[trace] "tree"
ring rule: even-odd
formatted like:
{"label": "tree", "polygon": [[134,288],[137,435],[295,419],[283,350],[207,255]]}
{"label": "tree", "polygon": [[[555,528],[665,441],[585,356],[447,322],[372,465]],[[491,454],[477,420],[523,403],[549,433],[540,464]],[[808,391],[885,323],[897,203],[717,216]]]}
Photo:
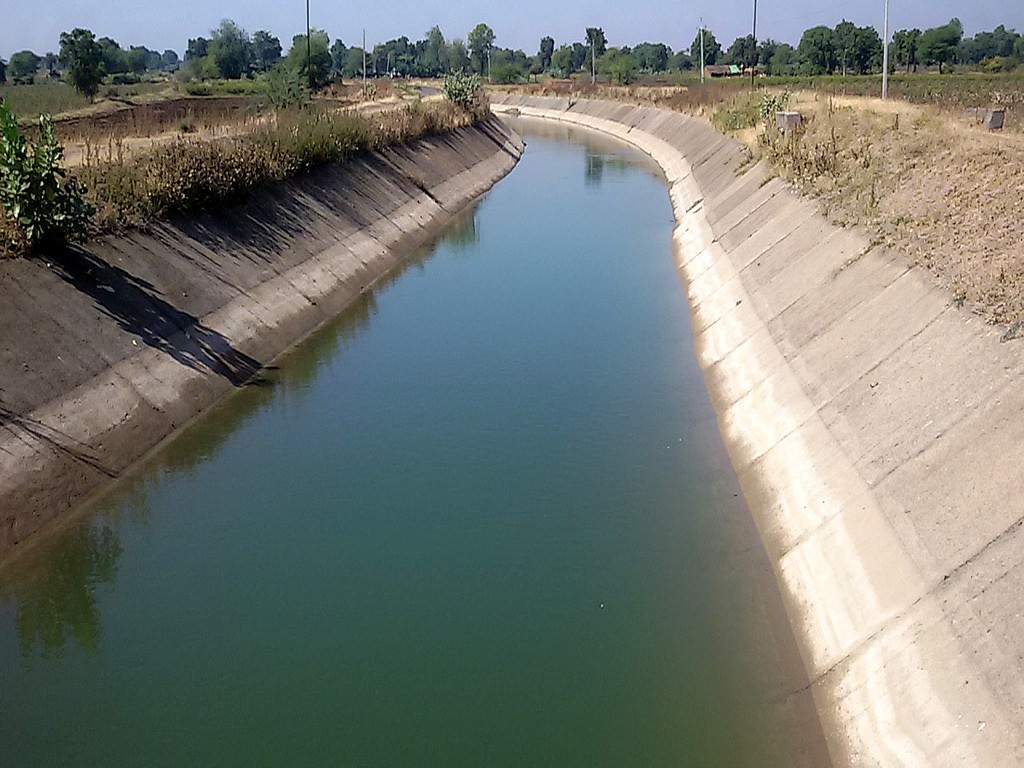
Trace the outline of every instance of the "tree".
{"label": "tree", "polygon": [[770,47],[766,44],[762,55],[766,70],[769,75],[778,76],[793,74],[796,69],[796,50],[790,45],[786,43],[776,43]]}
{"label": "tree", "polygon": [[[720,44],[716,39],[712,31],[708,29],[703,29],[703,37],[704,65],[712,65],[716,63],[722,54],[722,49]],[[690,48],[690,54],[692,61],[700,63],[701,55],[701,33],[699,30]]]}
{"label": "tree", "polygon": [[436,76],[448,70],[448,47],[441,29],[436,25],[428,30],[422,44],[422,52],[420,56],[420,64],[421,74],[425,76]]}
{"label": "tree", "polygon": [[833,30],[825,26],[817,26],[804,31],[797,49],[801,72],[808,75],[830,74],[836,69],[836,56]]}
{"label": "tree", "polygon": [[209,52],[208,47],[210,42],[205,38],[199,37],[197,38],[188,40],[185,56],[186,62],[190,60],[203,58],[207,56]]}
{"label": "tree", "polygon": [[588,57],[590,54],[590,46],[594,46],[597,59],[601,57],[607,52],[607,40],[603,29],[599,27],[586,28],[586,36]]}
{"label": "tree", "polygon": [[926,64],[937,64],[939,73],[941,75],[943,64],[954,60],[957,48],[962,38],[963,29],[959,19],[953,18],[950,22],[942,26],[925,30],[921,35],[917,45],[917,53],[919,60]]}
{"label": "tree", "polygon": [[[331,72],[333,62],[329,50],[329,37],[326,31],[321,29],[314,29],[310,31],[309,46],[309,68],[307,68],[307,55],[306,34],[294,35],[291,47],[285,61],[286,67],[301,74],[305,82],[312,83],[314,88],[320,88],[330,82]],[[313,74],[310,78],[310,68]]]}
{"label": "tree", "polygon": [[224,19],[218,28],[212,31],[208,46],[208,54],[212,59],[218,73],[223,79],[238,79],[250,71],[253,57],[251,41],[247,32],[230,19]]}
{"label": "tree", "polygon": [[146,54],[146,49],[142,47],[132,46],[127,53],[127,61],[129,70],[137,75],[143,74],[146,70],[147,57]]}
{"label": "tree", "polygon": [[161,55],[161,64],[162,68],[170,70],[176,68],[179,63],[179,58],[177,53],[171,49],[166,49]]}
{"label": "tree", "polygon": [[469,69],[471,63],[467,47],[464,41],[460,39],[454,39],[448,47],[448,53],[447,53],[450,71],[454,72],[465,71]]}
{"label": "tree", "polygon": [[495,35],[491,28],[484,23],[480,23],[470,32],[467,39],[470,56],[475,68],[481,75],[485,74],[488,55],[494,46]]}
{"label": "tree", "polygon": [[6,78],[6,66],[7,68],[6,62],[2,59],[0,59],[0,83],[5,82]]}
{"label": "tree", "polygon": [[251,42],[253,57],[253,68],[259,72],[266,72],[280,60],[282,52],[280,39],[265,30],[258,30],[252,34]]}
{"label": "tree", "polygon": [[895,61],[905,66],[907,74],[911,72],[912,67],[915,72],[918,63],[917,54],[917,47],[922,31],[916,28],[911,30],[901,30],[894,33],[892,44],[893,54]]}
{"label": "tree", "polygon": [[345,62],[341,71],[342,77],[354,78],[362,75],[364,54],[362,47],[353,47],[348,49]]}
{"label": "tree", "polygon": [[625,85],[631,83],[635,78],[635,63],[630,53],[622,49],[610,48],[601,59],[601,72],[608,75],[610,80],[614,83]]}
{"label": "tree", "polygon": [[753,36],[747,34],[747,36],[736,39],[729,48],[722,60],[725,63],[735,64],[745,67],[753,66],[756,58],[756,47]]}
{"label": "tree", "polygon": [[694,69],[694,62],[690,55],[684,51],[680,51],[673,54],[670,58],[668,64],[669,71],[686,71]]}
{"label": "tree", "polygon": [[835,27],[833,38],[836,58],[842,70],[842,75],[847,75],[849,65],[852,64],[855,53],[856,41],[856,26],[845,19]]}
{"label": "tree", "polygon": [[11,57],[7,69],[12,79],[16,82],[31,82],[35,75],[39,67],[40,57],[29,50],[25,50],[14,53]]}
{"label": "tree", "polygon": [[669,67],[669,61],[672,55],[672,50],[662,43],[645,43],[638,45],[632,49],[632,57],[636,67],[643,71],[651,73],[667,71]]}
{"label": "tree", "polygon": [[42,60],[49,76],[53,76],[55,72],[55,69],[59,59],[57,55],[52,52],[48,52],[44,55]]}
{"label": "tree", "polygon": [[552,54],[551,68],[563,77],[568,77],[573,70],[573,54],[572,47],[567,45],[562,45],[556,50]]}
{"label": "tree", "polygon": [[866,26],[856,28],[853,63],[853,67],[858,74],[864,74],[872,70],[882,70],[882,57],[883,47],[881,37],[873,27]]}
{"label": "tree", "polygon": [[596,27],[586,28],[586,58],[589,60],[592,74],[592,81],[596,81],[596,60],[604,55],[607,50],[607,41],[602,28]]}
{"label": "tree", "polygon": [[555,48],[555,42],[553,38],[549,36],[541,37],[538,59],[541,71],[546,71],[552,68],[552,60]]}
{"label": "tree", "polygon": [[66,77],[75,89],[92,100],[98,90],[104,74],[102,50],[91,31],[77,27],[69,33],[61,33],[59,60],[66,70]]}
{"label": "tree", "polygon": [[331,64],[332,72],[335,76],[340,78],[344,77],[344,70],[347,64],[349,52],[348,48],[341,39],[336,39],[331,45],[329,51],[331,59]]}

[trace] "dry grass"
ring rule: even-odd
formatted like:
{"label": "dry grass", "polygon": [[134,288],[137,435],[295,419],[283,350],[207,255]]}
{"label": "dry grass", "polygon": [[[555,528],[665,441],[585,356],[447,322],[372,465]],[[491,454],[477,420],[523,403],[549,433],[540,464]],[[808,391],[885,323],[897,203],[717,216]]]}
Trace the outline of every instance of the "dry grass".
{"label": "dry grass", "polygon": [[1009,323],[1024,317],[1024,136],[1014,133],[989,133],[964,117],[933,107],[874,99],[831,98],[799,93],[791,104],[808,118],[801,133],[786,141],[771,130],[761,131],[757,142],[767,161],[803,192],[820,199],[829,218],[838,224],[859,226],[880,243],[907,256],[910,261],[929,270],[952,295],[955,304],[967,306],[994,323]]}
{"label": "dry grass", "polygon": [[[370,115],[322,108],[281,112],[248,131],[214,141],[186,134],[142,151],[124,152],[117,141],[87,155],[83,164],[73,174],[87,185],[89,200],[97,207],[93,235],[142,224],[154,218],[199,209],[213,209],[227,205],[260,187],[295,176],[321,165],[344,160],[359,152],[371,151],[469,125],[483,117],[446,102],[399,106]],[[0,209],[0,249],[6,256],[18,253],[18,239]]]}

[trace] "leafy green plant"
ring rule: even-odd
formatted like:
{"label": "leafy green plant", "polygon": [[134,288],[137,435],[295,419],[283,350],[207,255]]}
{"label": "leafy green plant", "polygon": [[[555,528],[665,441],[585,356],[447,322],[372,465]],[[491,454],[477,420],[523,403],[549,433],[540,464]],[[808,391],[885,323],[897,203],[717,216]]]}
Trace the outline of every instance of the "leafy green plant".
{"label": "leafy green plant", "polygon": [[62,165],[63,148],[55,138],[52,119],[46,115],[39,117],[38,138],[30,145],[20,133],[16,118],[6,101],[0,101],[0,203],[4,210],[4,218],[13,223],[29,248],[50,242],[72,241],[84,238],[94,209],[85,199],[85,189],[77,179],[68,176]]}
{"label": "leafy green plant", "polygon": [[771,123],[774,119],[775,113],[787,111],[790,97],[790,91],[783,91],[782,93],[776,94],[772,94],[764,93],[760,111],[762,120],[766,123]]}
{"label": "leafy green plant", "polygon": [[460,71],[448,74],[445,78],[443,90],[446,98],[453,103],[471,111],[478,112],[485,103],[485,97],[483,93],[481,80],[478,74]]}

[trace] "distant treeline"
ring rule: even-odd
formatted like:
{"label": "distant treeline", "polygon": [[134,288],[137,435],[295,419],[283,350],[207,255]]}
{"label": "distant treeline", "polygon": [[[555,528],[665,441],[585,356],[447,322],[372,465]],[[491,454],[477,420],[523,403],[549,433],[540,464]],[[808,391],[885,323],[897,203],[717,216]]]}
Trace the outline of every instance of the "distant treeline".
{"label": "distant treeline", "polygon": [[[582,40],[559,44],[550,36],[541,37],[538,52],[531,56],[520,50],[496,46],[496,33],[486,24],[479,24],[464,38],[448,40],[436,25],[416,42],[404,36],[372,46],[371,50],[348,46],[322,29],[312,30],[307,53],[306,35],[293,36],[287,55],[278,37],[263,29],[250,34],[229,19],[207,36],[190,39],[184,56],[183,76],[198,80],[212,78],[238,79],[280,69],[297,75],[319,87],[337,78],[393,76],[434,77],[458,70],[472,70],[497,82],[512,82],[546,74],[567,78],[577,72],[594,73],[617,82],[630,82],[638,76],[686,71],[699,67],[703,40],[704,63],[732,65],[776,75],[864,74],[882,69],[882,39],[874,26],[859,27],[845,20],[834,27],[816,26],[805,31],[796,46],[770,39],[754,41],[752,36],[739,37],[725,50],[709,27],[697,34],[687,50],[674,51],[666,44],[644,42],[634,46],[610,46],[602,28],[587,27]],[[928,29],[902,29],[893,34],[890,49],[890,68],[916,72],[917,68],[957,65],[993,72],[1011,70],[1024,65],[1024,36],[1003,26],[965,38],[960,20],[952,19],[948,24]],[[125,49],[109,37],[94,39],[88,30],[75,30],[89,34],[92,54],[100,58],[102,75],[129,78],[153,69],[176,70],[183,67],[175,50],[156,52],[137,45]],[[58,77],[62,64],[76,58],[65,51],[64,33],[61,54],[19,51],[6,64],[0,59],[0,81],[29,82],[41,72]]]}

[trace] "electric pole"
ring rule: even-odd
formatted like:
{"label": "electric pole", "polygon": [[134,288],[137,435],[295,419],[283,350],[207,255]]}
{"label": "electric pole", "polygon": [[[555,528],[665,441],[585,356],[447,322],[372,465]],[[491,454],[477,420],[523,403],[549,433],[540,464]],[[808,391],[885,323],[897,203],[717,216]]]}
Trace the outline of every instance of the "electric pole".
{"label": "electric pole", "polygon": [[888,73],[889,37],[888,29],[889,13],[889,0],[885,0],[884,26],[883,39],[883,62],[882,85],[882,100],[887,99]]}
{"label": "electric pole", "polygon": [[700,70],[701,84],[705,84],[705,63],[704,40],[704,28],[701,16],[700,23]]}
{"label": "electric pole", "polygon": [[310,9],[309,0],[306,0],[306,29],[307,65],[308,81],[310,93],[312,93],[314,86],[313,72],[311,66],[311,53],[310,30]]}
{"label": "electric pole", "polygon": [[752,51],[751,78],[751,88],[753,91],[757,59],[756,23],[757,21],[757,0],[753,0],[753,17],[752,40],[753,47]]}
{"label": "electric pole", "polygon": [[367,66],[366,43],[366,36],[365,29],[362,30],[362,70],[363,92],[363,98],[366,99],[367,77]]}

